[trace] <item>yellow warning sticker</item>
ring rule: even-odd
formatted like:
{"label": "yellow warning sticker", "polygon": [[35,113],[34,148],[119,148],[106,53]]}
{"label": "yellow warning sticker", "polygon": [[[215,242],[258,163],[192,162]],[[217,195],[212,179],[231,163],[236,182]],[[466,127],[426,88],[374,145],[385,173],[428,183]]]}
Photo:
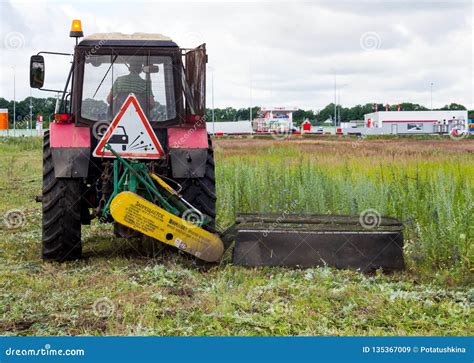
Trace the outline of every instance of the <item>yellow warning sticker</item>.
{"label": "yellow warning sticker", "polygon": [[110,208],[111,214],[115,221],[126,226],[158,240],[162,242],[176,247],[201,259],[211,262],[217,261],[221,258],[224,251],[223,243],[218,236],[207,231],[181,218],[170,213],[136,194],[131,192],[121,192],[112,200]]}

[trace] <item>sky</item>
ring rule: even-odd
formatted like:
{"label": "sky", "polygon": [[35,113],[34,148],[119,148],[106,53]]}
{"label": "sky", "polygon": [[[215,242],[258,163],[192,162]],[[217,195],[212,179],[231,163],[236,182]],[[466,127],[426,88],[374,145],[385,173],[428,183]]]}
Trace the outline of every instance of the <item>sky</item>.
{"label": "sky", "polygon": [[[336,84],[336,100],[344,106],[369,103],[397,104],[403,102],[419,103],[429,107],[438,107],[454,102],[463,104],[470,109],[474,109],[473,84],[473,6],[471,1],[324,1],[302,2],[269,1],[259,2],[145,1],[122,2],[116,1],[0,1],[0,98],[13,99],[13,79],[15,74],[16,98],[20,100],[28,96],[43,97],[54,95],[29,88],[29,57],[41,51],[73,52],[74,40],[68,36],[72,19],[81,19],[85,35],[100,32],[142,32],[159,33],[169,36],[182,47],[191,48],[206,42],[208,57],[207,107],[212,107],[211,89],[214,89],[214,107],[247,107],[251,105],[270,107],[295,107],[317,110],[334,101]],[[69,57],[46,56],[46,88],[63,88],[68,69]]]}

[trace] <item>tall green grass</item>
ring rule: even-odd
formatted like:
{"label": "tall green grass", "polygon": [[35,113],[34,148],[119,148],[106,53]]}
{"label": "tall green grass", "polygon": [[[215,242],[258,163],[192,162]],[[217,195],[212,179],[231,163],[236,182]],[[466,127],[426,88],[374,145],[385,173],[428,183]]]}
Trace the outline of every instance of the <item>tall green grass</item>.
{"label": "tall green grass", "polygon": [[43,141],[41,137],[0,137],[0,146],[2,154],[5,153],[13,152],[30,151],[41,150]]}
{"label": "tall green grass", "polygon": [[225,225],[232,223],[237,212],[270,212],[358,214],[369,208],[377,210],[380,214],[398,217],[405,224],[405,255],[410,268],[426,273],[436,270],[444,270],[461,278],[469,275],[472,264],[474,234],[473,167],[468,159],[453,158],[434,160],[393,161],[389,159],[357,158],[327,162],[323,156],[301,155],[301,151],[291,148],[283,148],[287,150],[269,150],[257,155],[221,157],[216,161],[216,174],[219,212],[218,223]]}

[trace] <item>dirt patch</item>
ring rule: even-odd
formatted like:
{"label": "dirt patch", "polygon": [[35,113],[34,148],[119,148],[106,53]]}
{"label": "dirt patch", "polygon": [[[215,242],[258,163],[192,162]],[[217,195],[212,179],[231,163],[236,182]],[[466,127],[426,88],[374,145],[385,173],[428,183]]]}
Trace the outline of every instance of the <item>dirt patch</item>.
{"label": "dirt patch", "polygon": [[104,333],[107,331],[108,324],[106,318],[88,318],[86,317],[75,322],[69,331],[71,335],[81,335],[85,333],[97,332]]}
{"label": "dirt patch", "polygon": [[34,324],[38,322],[39,321],[31,320],[17,320],[19,321],[7,322],[0,322],[0,331],[8,332],[17,331],[24,331],[30,329],[30,327]]}

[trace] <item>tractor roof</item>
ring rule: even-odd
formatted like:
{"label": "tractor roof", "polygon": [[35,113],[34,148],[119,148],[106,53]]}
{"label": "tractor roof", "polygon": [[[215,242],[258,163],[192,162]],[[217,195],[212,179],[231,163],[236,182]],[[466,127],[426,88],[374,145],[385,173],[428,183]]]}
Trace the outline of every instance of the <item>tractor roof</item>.
{"label": "tractor roof", "polygon": [[97,33],[86,36],[80,43],[80,45],[89,45],[96,46],[94,45],[107,46],[139,46],[162,47],[177,47],[177,44],[168,37],[161,34],[145,33],[140,33],[126,34],[116,32],[112,33]]}

